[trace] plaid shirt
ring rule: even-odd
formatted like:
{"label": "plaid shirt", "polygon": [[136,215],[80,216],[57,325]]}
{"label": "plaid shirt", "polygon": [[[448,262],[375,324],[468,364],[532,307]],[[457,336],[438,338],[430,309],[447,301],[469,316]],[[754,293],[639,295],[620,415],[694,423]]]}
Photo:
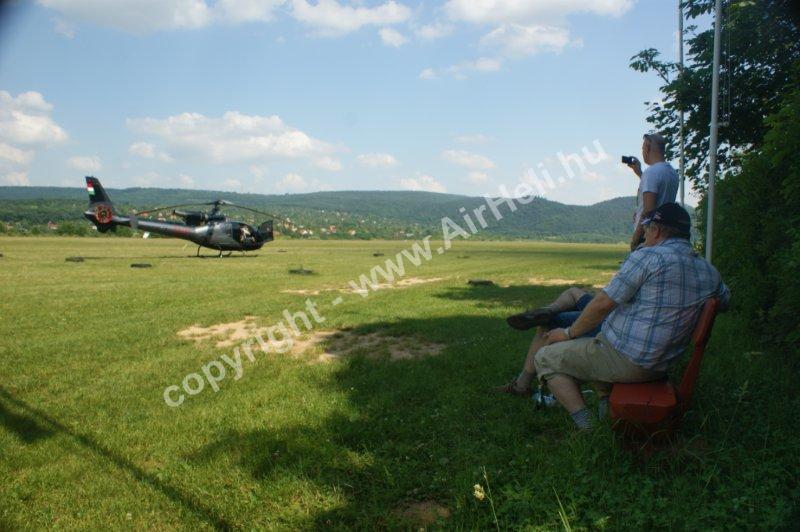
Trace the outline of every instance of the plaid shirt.
{"label": "plaid shirt", "polygon": [[657,371],[666,371],[672,361],[678,358],[688,343],[704,302],[712,297],[719,297],[724,309],[729,302],[730,294],[719,273],[710,263],[696,256],[687,240],[672,237],[655,246],[642,248],[630,254],[614,277],[603,290],[618,305],[604,321],[601,332],[614,348],[639,366]]}

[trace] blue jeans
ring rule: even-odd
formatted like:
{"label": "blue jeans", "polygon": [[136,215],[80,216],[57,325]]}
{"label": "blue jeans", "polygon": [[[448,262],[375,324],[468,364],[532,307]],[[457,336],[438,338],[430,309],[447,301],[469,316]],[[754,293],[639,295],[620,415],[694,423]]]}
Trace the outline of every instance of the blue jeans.
{"label": "blue jeans", "polygon": [[[576,302],[576,310],[562,312],[555,315],[550,322],[549,327],[550,329],[557,328],[565,328],[571,326],[577,319],[583,310],[589,303],[593,299],[593,295],[589,294],[585,294]],[[582,337],[593,337],[600,333],[602,323],[595,328],[582,335]]]}

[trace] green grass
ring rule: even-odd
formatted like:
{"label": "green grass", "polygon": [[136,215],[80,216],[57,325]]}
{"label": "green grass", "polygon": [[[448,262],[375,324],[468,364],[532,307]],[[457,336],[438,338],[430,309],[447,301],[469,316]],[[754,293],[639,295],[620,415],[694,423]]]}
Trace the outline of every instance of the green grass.
{"label": "green grass", "polygon": [[[587,434],[575,434],[562,410],[533,411],[531,400],[493,396],[487,390],[518,372],[530,337],[507,327],[502,319],[511,312],[547,302],[564,287],[529,283],[530,278],[603,283],[625,255],[622,246],[530,243],[462,243],[407,276],[446,278],[439,282],[376,292],[365,299],[349,293],[335,310],[330,304],[337,292],[312,296],[327,319],[325,327],[384,332],[442,343],[448,347],[437,357],[399,362],[357,356],[325,365],[275,354],[259,356],[238,381],[226,378],[217,394],[208,388],[176,409],[163,404],[163,389],[228,351],[195,345],[175,335],[187,325],[236,321],[254,314],[264,326],[279,321],[283,309],[303,310],[305,297],[280,290],[340,287],[404,247],[403,242],[274,242],[250,258],[190,259],[195,250],[176,240],[0,238],[0,487],[0,529],[56,527],[69,528],[401,528],[421,525],[402,512],[415,502],[432,502],[448,510],[432,527],[478,529],[670,529],[787,528],[798,519],[800,445],[797,441],[797,363],[757,348],[732,315],[719,318],[679,447],[645,460],[620,448],[607,425]],[[469,278],[492,278],[499,287],[467,287]],[[475,483],[490,491],[497,522],[489,501],[473,497]],[[301,266],[315,270],[311,276],[288,275],[288,269]],[[131,262],[152,262],[152,269],[130,269]],[[74,254],[87,257],[81,264],[63,261]]]}

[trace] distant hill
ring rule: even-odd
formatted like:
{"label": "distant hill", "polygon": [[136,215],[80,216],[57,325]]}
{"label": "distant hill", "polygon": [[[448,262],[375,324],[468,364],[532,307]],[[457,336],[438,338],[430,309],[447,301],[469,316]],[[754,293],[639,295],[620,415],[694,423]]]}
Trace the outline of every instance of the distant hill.
{"label": "distant hill", "polygon": [[[297,226],[313,232],[313,237],[332,238],[407,238],[441,234],[441,220],[445,215],[466,228],[459,209],[463,207],[469,212],[486,202],[484,198],[449,194],[408,191],[351,191],[319,192],[304,194],[268,195],[177,189],[130,188],[107,190],[121,213],[134,208],[141,210],[158,206],[202,202],[220,198],[288,218]],[[517,212],[511,213],[506,205],[499,207],[504,217],[498,223],[487,209],[485,216],[490,225],[473,238],[496,239],[546,239],[581,242],[626,242],[630,235],[631,217],[635,204],[635,197],[621,197],[588,206],[567,205],[535,196],[528,205],[518,205]],[[42,226],[49,223],[83,223],[82,213],[87,204],[87,193],[81,188],[45,187],[0,187],[0,220],[15,227]],[[254,215],[245,211],[229,213],[248,221],[254,221]],[[333,235],[330,226],[336,226]]]}

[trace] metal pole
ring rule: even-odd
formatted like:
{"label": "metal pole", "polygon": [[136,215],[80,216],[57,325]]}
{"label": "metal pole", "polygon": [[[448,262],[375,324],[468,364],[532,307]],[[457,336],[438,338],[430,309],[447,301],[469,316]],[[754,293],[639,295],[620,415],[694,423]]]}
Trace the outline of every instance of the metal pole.
{"label": "metal pole", "polygon": [[[682,106],[679,115],[679,173],[680,181],[679,185],[680,191],[680,204],[685,207],[685,175],[684,170],[685,160],[684,113]],[[684,65],[683,26],[682,0],[678,0],[678,21],[679,67],[679,80],[682,77]]]}
{"label": "metal pole", "polygon": [[709,152],[709,178],[707,196],[707,216],[705,250],[705,257],[710,263],[712,259],[713,239],[714,204],[715,183],[716,177],[718,133],[718,104],[720,49],[722,18],[722,0],[716,0],[715,14],[712,83],[711,106],[710,141]]}

